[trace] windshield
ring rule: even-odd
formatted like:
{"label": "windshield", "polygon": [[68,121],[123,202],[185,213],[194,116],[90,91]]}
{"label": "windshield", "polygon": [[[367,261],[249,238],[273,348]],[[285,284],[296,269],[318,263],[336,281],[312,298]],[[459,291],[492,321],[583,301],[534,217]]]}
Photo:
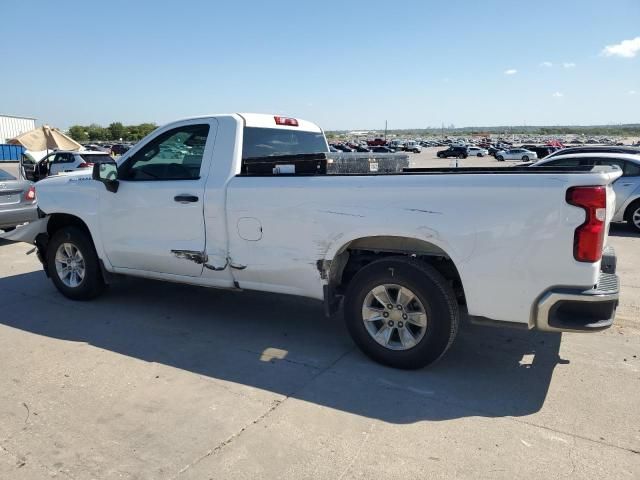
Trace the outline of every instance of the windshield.
{"label": "windshield", "polygon": [[329,151],[324,135],[320,132],[299,131],[288,129],[275,129],[251,127],[244,128],[243,150],[242,159],[270,156],[289,155],[320,153],[324,153]]}
{"label": "windshield", "polygon": [[7,172],[3,170],[0,169],[0,180],[16,180],[16,178]]}

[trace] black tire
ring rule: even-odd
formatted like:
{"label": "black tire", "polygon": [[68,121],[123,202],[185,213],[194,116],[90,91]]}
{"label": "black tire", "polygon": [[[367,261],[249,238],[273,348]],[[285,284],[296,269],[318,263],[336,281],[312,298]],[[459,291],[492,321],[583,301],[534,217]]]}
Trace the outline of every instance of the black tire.
{"label": "black tire", "polygon": [[[378,362],[392,367],[404,369],[417,369],[432,364],[442,357],[452,344],[457,333],[459,320],[459,311],[454,292],[445,278],[433,267],[423,262],[405,257],[389,257],[372,263],[360,269],[351,281],[347,290],[344,307],[346,325],[353,340],[366,355]],[[385,347],[374,340],[365,327],[362,315],[362,308],[368,293],[374,288],[385,283],[393,283],[410,289],[424,306],[427,316],[427,325],[424,335],[415,346],[405,350],[393,350]]]}
{"label": "black tire", "polygon": [[445,158],[444,154],[438,153],[437,156],[439,158]]}
{"label": "black tire", "polygon": [[[57,289],[66,297],[75,300],[87,300],[92,299],[101,294],[105,286],[97,255],[92,241],[89,234],[77,227],[69,226],[61,229],[55,232],[47,247],[47,263],[49,275]],[[75,287],[70,287],[64,284],[57,272],[55,262],[55,258],[58,247],[63,243],[70,243],[78,249],[84,258],[85,270],[85,275],[81,282]]]}
{"label": "black tire", "polygon": [[463,154],[459,154],[457,157],[458,159],[462,159],[466,158]]}
{"label": "black tire", "polygon": [[497,161],[504,161],[504,157],[500,155],[499,154],[496,158]]}
{"label": "black tire", "polygon": [[529,161],[529,157],[526,155],[525,154],[522,158],[522,161]]}
{"label": "black tire", "polygon": [[636,233],[640,233],[640,225],[634,225],[633,218],[634,214],[640,214],[640,200],[636,200],[630,204],[627,208],[625,212],[625,216],[624,217],[628,224],[630,229]]}
{"label": "black tire", "polygon": [[477,156],[477,157],[481,157],[484,155],[482,153],[478,153]]}

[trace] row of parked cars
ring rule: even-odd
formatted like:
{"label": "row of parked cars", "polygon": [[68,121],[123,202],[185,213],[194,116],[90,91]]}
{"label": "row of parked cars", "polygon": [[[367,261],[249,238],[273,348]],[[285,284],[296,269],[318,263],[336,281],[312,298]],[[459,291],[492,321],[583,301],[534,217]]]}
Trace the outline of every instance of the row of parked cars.
{"label": "row of parked cars", "polygon": [[414,141],[402,142],[393,140],[387,144],[370,144],[362,142],[358,143],[353,142],[339,143],[331,143],[329,146],[331,153],[367,153],[371,152],[376,153],[388,153],[405,152],[420,153],[422,149],[422,145],[418,142]]}

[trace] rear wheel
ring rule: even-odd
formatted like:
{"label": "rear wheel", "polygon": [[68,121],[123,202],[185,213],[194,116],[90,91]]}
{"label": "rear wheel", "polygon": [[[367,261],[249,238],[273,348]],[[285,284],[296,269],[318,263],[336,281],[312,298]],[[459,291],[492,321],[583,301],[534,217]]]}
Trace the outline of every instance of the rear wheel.
{"label": "rear wheel", "polygon": [[477,156],[477,157],[481,157],[484,155],[482,153],[478,153]]}
{"label": "rear wheel", "polygon": [[504,161],[504,157],[500,155],[499,155],[495,157],[497,158],[496,159],[499,161]]}
{"label": "rear wheel", "polygon": [[57,231],[53,236],[47,247],[47,261],[48,271],[54,284],[61,293],[70,299],[79,300],[86,300],[94,298],[104,290],[104,283],[97,256],[90,236],[84,231],[76,227],[66,227]]}
{"label": "rear wheel", "polygon": [[462,154],[460,154],[456,157],[459,159],[463,159],[466,157]]}
{"label": "rear wheel", "polygon": [[525,154],[522,158],[522,161],[529,161],[529,157],[526,155]]}
{"label": "rear wheel", "polygon": [[437,156],[439,158],[444,158],[444,154],[438,153]]}
{"label": "rear wheel", "polygon": [[377,362],[397,368],[410,369],[421,368],[438,360],[452,344],[458,329],[459,313],[454,292],[440,273],[428,264],[402,257],[390,257],[370,264],[361,269],[350,282],[345,301],[345,322],[354,341],[364,353]]}
{"label": "rear wheel", "polygon": [[640,200],[637,200],[631,204],[627,209],[625,213],[625,219],[628,223],[632,230],[640,233]]}

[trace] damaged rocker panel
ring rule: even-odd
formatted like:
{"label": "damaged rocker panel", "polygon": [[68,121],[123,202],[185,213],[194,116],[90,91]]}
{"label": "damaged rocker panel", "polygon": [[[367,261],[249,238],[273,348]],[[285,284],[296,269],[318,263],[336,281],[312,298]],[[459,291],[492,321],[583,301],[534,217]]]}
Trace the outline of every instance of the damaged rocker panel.
{"label": "damaged rocker panel", "polygon": [[247,266],[235,264],[227,255],[224,266],[220,267],[217,267],[208,263],[209,259],[207,254],[205,252],[185,250],[171,250],[171,253],[177,258],[192,261],[197,264],[201,264],[206,268],[213,271],[223,271],[229,266],[234,269],[240,270],[244,270]]}

